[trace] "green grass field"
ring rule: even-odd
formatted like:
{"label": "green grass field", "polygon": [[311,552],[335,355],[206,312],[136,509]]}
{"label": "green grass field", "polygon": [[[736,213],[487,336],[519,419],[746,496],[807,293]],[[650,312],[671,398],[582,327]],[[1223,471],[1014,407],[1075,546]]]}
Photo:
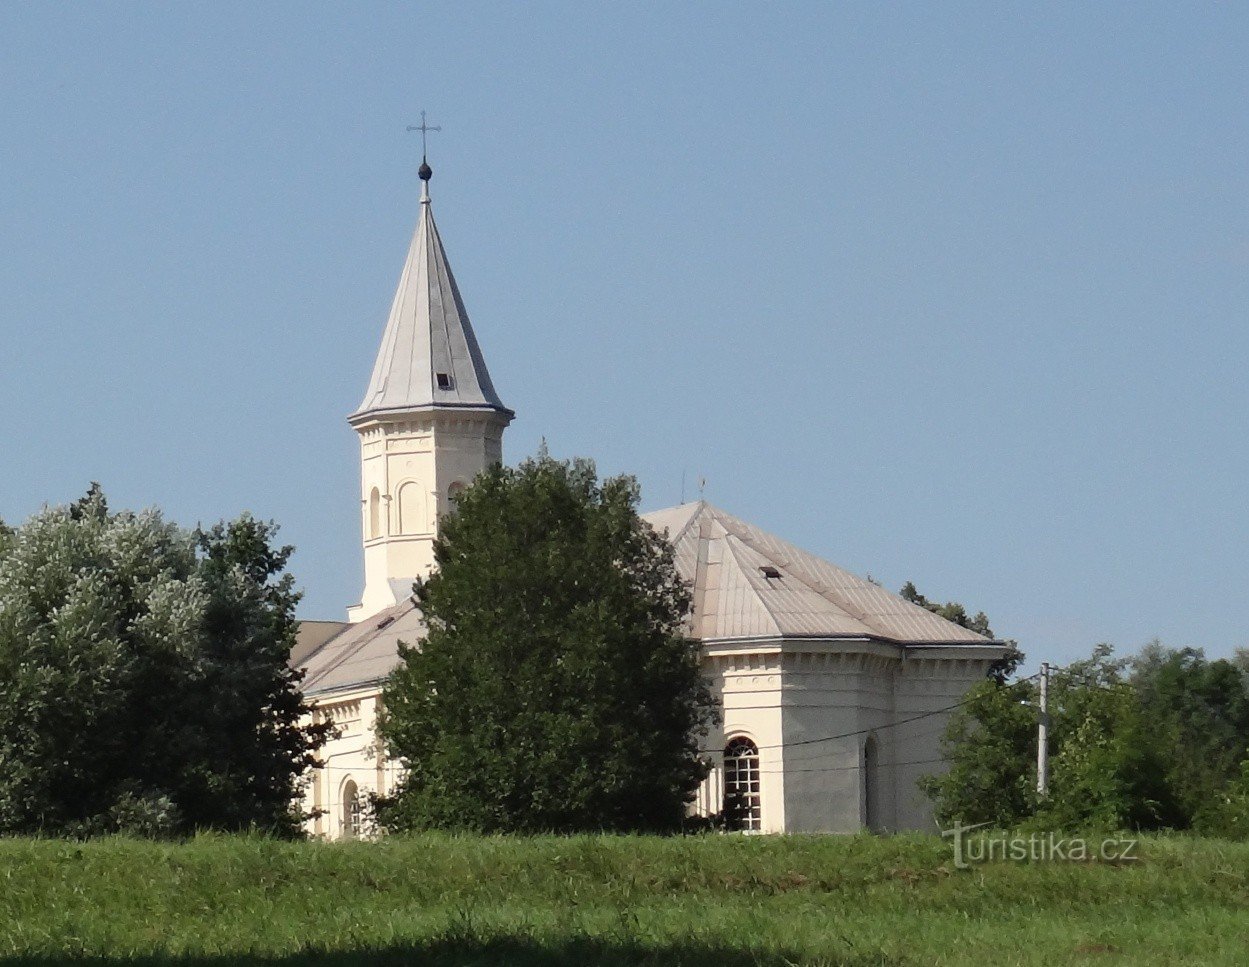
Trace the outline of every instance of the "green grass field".
{"label": "green grass field", "polygon": [[257,838],[204,837],[176,846],[117,839],[80,843],[0,839],[0,964],[174,964],[204,967],[240,963],[295,965],[451,964],[858,965],[1144,964],[1249,964],[1249,845],[1183,838],[1146,838],[1134,864],[997,862],[957,871],[948,843],[931,837],[464,838],[430,836],[339,844],[275,842]]}

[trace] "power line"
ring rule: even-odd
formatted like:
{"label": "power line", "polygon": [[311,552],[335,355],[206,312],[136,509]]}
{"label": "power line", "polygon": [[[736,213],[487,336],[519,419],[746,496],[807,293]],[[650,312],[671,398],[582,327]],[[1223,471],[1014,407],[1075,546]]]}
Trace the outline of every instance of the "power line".
{"label": "power line", "polygon": [[[824,737],[798,740],[767,745],[756,745],[758,750],[796,747],[854,737],[878,732],[951,711],[978,700],[980,696],[970,696],[952,705],[926,712],[871,728],[857,730]],[[715,749],[699,749],[699,753],[710,754],[722,752],[721,748]],[[1038,673],[1011,684],[1018,684],[1038,677]]]}
{"label": "power line", "polygon": [[[976,701],[979,696],[970,696],[954,704],[870,728],[855,730],[834,735],[754,746],[757,750],[795,748],[875,733],[952,711]],[[714,748],[699,748],[697,754],[719,754],[723,752],[722,746]],[[1038,677],[1038,673],[1011,684],[1018,684]],[[321,770],[351,768],[349,767],[334,767],[326,765]]]}
{"label": "power line", "polygon": [[[862,768],[860,763],[849,765],[811,768],[759,769],[758,773],[764,775],[817,774],[845,771],[854,771]],[[945,757],[934,759],[875,762],[875,768],[933,764],[949,762]],[[332,766],[326,765],[315,771],[327,772],[332,771],[346,772],[364,776],[377,770],[371,767],[359,769],[348,766]]]}

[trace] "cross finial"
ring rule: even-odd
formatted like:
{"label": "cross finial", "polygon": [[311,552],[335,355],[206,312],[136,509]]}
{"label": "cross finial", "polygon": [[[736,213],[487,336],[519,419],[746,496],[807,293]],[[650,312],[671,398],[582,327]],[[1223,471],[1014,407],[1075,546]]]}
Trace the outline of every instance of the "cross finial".
{"label": "cross finial", "polygon": [[421,112],[421,125],[408,125],[407,132],[420,131],[422,135],[422,159],[423,165],[426,161],[427,149],[427,132],[431,131],[440,132],[442,127],[428,125],[426,121],[426,113],[423,109]]}

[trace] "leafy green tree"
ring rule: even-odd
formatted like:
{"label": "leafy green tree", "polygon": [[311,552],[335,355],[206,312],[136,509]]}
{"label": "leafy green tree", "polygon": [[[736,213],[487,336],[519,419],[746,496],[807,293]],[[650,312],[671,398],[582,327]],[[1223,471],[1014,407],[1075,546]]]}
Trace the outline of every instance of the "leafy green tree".
{"label": "leafy green tree", "polygon": [[1000,827],[1012,827],[1033,813],[1036,807],[1035,781],[1036,687],[1029,679],[1007,684],[991,679],[976,684],[968,693],[964,704],[954,711],[942,739],[942,753],[949,764],[947,772],[921,778],[921,788],[933,800],[938,821],[944,826],[956,823],[988,823]]}
{"label": "leafy green tree", "polygon": [[1231,663],[1241,674],[1246,683],[1246,687],[1249,688],[1249,648],[1239,647],[1234,650],[1232,658],[1230,659]]}
{"label": "leafy green tree", "polygon": [[285,568],[291,549],[272,546],[276,526],[244,518],[192,533],[165,521],[157,511],[111,513],[97,484],[81,501],[39,513],[0,541],[0,832],[84,835],[118,830],[172,836],[204,828],[234,830],[257,827],[285,834],[296,834],[300,817],[293,811],[299,784],[324,737],[325,727],[300,727],[306,709],[298,693],[298,675],[286,665],[296,628],[294,608],[299,597]]}
{"label": "leafy green tree", "polygon": [[681,630],[690,604],[668,544],[637,516],[638,486],[629,476],[599,481],[591,461],[557,462],[543,452],[515,468],[494,467],[461,493],[455,515],[446,519],[435,547],[437,571],[414,589],[429,632],[418,648],[402,648],[402,662],[386,684],[380,730],[390,755],[401,760],[407,769],[395,796],[378,802],[378,818],[387,829],[449,828],[482,831],[675,830],[706,768],[698,753],[699,740],[714,717],[714,702],[700,670],[698,647]]}
{"label": "leafy green tree", "polygon": [[1236,776],[1202,803],[1194,819],[1193,828],[1200,834],[1236,840],[1249,840],[1249,758],[1242,763]]}
{"label": "leafy green tree", "polygon": [[954,712],[943,739],[943,751],[950,763],[949,772],[923,780],[941,821],[987,822],[1003,828],[1037,823],[1053,828],[1150,829],[1188,824],[1167,781],[1168,761],[1139,696],[1124,675],[1128,661],[1114,658],[1111,646],[1096,645],[1090,657],[1052,675],[1049,696],[1050,779],[1048,796],[1042,799],[1035,793],[1038,685],[1031,679],[1004,685],[991,681],[976,686],[965,705]]}
{"label": "leafy green tree", "polygon": [[1179,812],[1176,824],[1185,825],[1240,774],[1240,765],[1249,755],[1249,696],[1245,676],[1232,660],[1207,660],[1200,648],[1167,649],[1156,641],[1149,644],[1132,662],[1131,682],[1138,695],[1143,713],[1150,723],[1152,738],[1167,762],[1166,777]]}
{"label": "leafy green tree", "polygon": [[1074,663],[1054,677],[1050,691],[1051,743],[1050,795],[1038,804],[1038,822],[1056,828],[1151,829],[1174,826],[1181,817],[1166,780],[1167,763],[1136,692],[1124,675],[1129,660],[1113,658],[1113,649],[1108,644],[1098,644],[1089,659]]}

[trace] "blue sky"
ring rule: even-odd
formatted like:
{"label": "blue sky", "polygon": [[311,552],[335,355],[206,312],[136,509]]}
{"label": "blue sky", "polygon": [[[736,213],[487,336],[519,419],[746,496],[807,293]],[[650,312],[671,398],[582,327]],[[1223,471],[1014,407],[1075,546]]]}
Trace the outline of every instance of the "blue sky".
{"label": "blue sky", "polygon": [[555,455],[592,455],[605,473],[637,473],[648,509],[675,503],[704,476],[707,499],[862,574],[983,609],[1036,660],[1068,661],[1105,639],[1128,651],[1154,636],[1221,656],[1249,643],[1242,593],[1248,562],[1249,398],[1249,7],[1237,4],[418,4],[18,4],[0,6],[0,335],[0,517],[14,523],[101,480],[115,506],[160,506],[186,525],[249,511],[281,522],[310,617],[339,617],[361,590],[357,446],[345,419],[362,394],[417,211],[419,143],[404,127],[429,110],[434,203],[443,237],[500,394],[519,414],[504,443],[509,460],[532,453],[544,436]]}

